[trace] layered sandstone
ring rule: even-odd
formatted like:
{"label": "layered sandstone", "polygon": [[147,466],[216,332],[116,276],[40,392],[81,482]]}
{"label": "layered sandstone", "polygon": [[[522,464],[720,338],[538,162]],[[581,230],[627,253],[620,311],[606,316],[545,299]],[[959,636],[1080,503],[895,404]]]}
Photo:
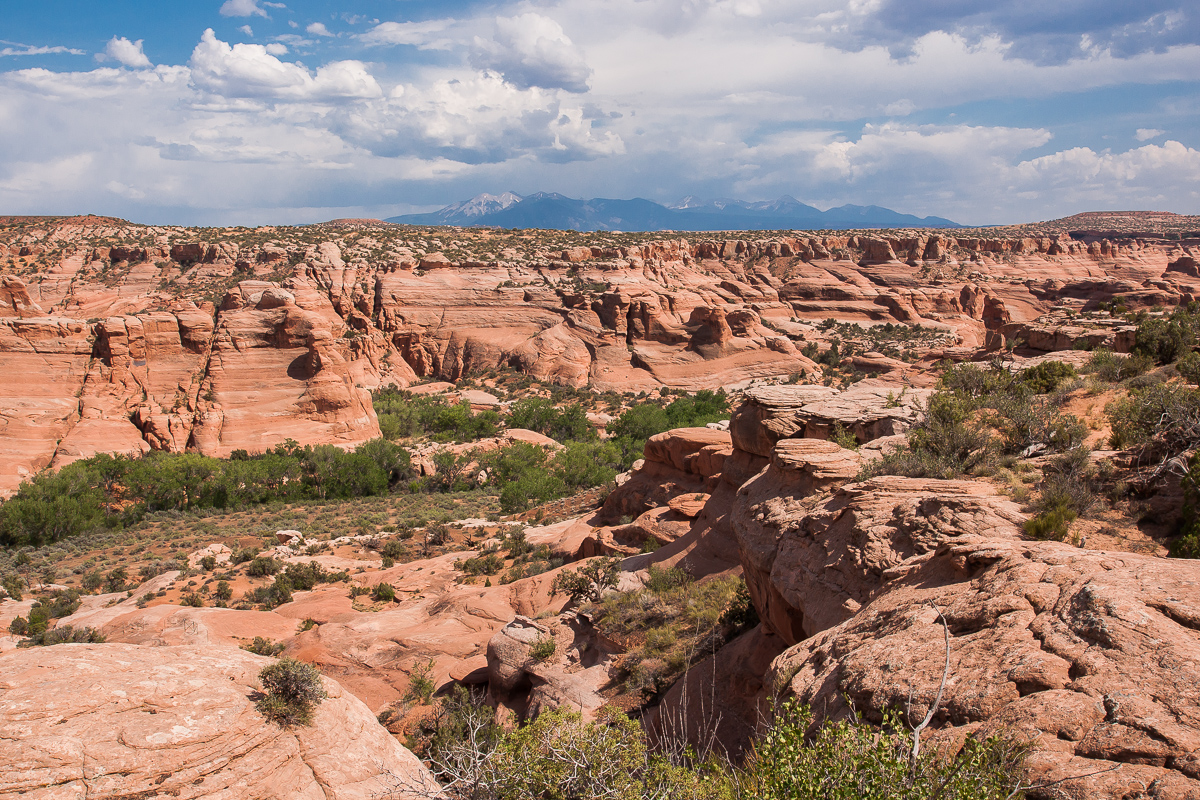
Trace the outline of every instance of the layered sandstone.
{"label": "layered sandstone", "polygon": [[[900,350],[855,352],[846,365],[902,385],[925,381],[914,359],[963,358],[1008,344],[1060,349],[1084,342],[1126,348],[1128,331],[1061,316],[1119,294],[1134,308],[1173,303],[1200,295],[1196,243],[1147,235],[1078,240],[1062,233],[1031,235],[906,231],[718,239],[702,235],[654,241],[602,232],[559,246],[555,234],[441,231],[364,225],[208,232],[204,239],[183,228],[137,226],[103,218],[12,220],[0,229],[0,245],[12,258],[0,280],[0,369],[23,378],[0,386],[0,419],[5,429],[1,493],[41,468],[97,453],[192,449],[213,454],[267,448],[284,439],[351,446],[378,434],[367,392],[385,383],[406,386],[419,377],[449,379],[511,366],[542,380],[606,390],[737,388],[756,380],[820,376],[821,369],[800,351],[831,336],[818,320],[919,326],[932,337]],[[820,436],[822,425],[845,424],[836,407],[810,414],[805,435]],[[878,436],[879,426],[903,427],[903,416],[880,417],[853,431],[860,441]]]}
{"label": "layered sandstone", "polygon": [[316,708],[314,725],[284,729],[262,718],[252,699],[261,694],[257,673],[272,660],[227,647],[143,647],[115,644],[57,646],[24,650],[0,658],[0,795],[36,798],[66,797],[117,798],[170,796],[180,798],[294,798],[366,800],[406,786],[432,785],[432,780],[420,762],[381,727],[366,707],[332,680],[323,681],[329,697]]}

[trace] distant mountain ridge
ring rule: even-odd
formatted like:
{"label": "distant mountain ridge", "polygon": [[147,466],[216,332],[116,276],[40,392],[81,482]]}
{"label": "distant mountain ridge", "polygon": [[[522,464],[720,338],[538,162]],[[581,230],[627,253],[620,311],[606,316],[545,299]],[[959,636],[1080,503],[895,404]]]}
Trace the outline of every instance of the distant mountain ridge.
{"label": "distant mountain ridge", "polygon": [[436,212],[396,216],[385,221],[400,224],[473,227],[532,228],[590,231],[603,230],[640,231],[693,231],[882,228],[960,228],[965,226],[941,217],[919,217],[876,206],[845,205],[823,211],[786,195],[772,201],[751,202],[725,198],[709,200],[689,196],[667,206],[640,198],[579,200],[555,193],[540,192],[523,197],[509,191],[497,196],[485,193],[450,205]]}

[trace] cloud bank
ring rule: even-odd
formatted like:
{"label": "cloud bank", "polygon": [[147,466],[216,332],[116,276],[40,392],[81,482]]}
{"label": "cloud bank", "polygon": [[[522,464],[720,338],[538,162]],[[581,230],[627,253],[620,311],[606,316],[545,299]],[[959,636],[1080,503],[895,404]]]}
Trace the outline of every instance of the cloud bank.
{"label": "cloud bank", "polygon": [[[204,29],[184,63],[153,65],[140,40],[114,36],[103,48],[104,66],[88,71],[13,69],[0,75],[0,206],[11,212],[98,210],[154,221],[298,221],[435,206],[485,190],[558,191],[575,196],[646,196],[663,202],[688,194],[766,199],[789,193],[820,207],[871,203],[980,224],[1048,218],[1095,208],[1154,208],[1199,213],[1200,45],[1190,5],[1095,3],[1086,14],[1067,6],[916,0],[814,0],[801,6],[784,0],[555,0],[490,7],[486,13],[418,19],[377,20],[342,14],[335,34],[323,22],[304,23],[299,10],[257,0],[227,0],[219,9],[248,41]],[[65,47],[9,44],[0,55],[22,55],[37,48],[64,54]],[[1087,107],[1128,105],[1103,115]]]}

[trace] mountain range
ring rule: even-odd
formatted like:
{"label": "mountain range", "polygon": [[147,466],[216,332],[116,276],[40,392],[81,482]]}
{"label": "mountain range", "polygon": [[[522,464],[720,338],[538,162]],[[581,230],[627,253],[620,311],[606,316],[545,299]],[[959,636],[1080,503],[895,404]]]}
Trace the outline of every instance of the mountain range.
{"label": "mountain range", "polygon": [[667,206],[641,198],[580,200],[553,193],[537,193],[522,197],[510,191],[499,195],[483,194],[447,206],[436,212],[392,217],[385,221],[402,224],[444,226],[554,229],[587,231],[604,230],[637,231],[693,231],[890,228],[956,228],[964,226],[947,219],[933,216],[919,217],[876,206],[843,205],[823,211],[786,195],[772,201],[751,202],[729,199],[706,200],[690,196]]}

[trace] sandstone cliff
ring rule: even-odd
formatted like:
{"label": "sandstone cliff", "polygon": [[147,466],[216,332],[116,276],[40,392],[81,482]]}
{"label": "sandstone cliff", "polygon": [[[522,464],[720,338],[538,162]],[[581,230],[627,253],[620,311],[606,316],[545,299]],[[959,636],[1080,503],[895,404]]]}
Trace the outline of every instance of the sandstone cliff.
{"label": "sandstone cliff", "polygon": [[351,446],[379,434],[368,396],[374,387],[513,368],[545,381],[622,392],[669,386],[690,389],[743,386],[755,379],[821,374],[802,346],[827,340],[819,320],[921,327],[922,339],[895,351],[855,353],[852,368],[919,385],[924,379],[918,366],[943,357],[964,358],[1006,344],[1060,350],[1081,342],[1128,349],[1130,331],[1093,313],[1085,322],[1076,312],[1118,295],[1133,307],[1190,300],[1200,289],[1194,268],[1197,242],[1146,237],[1078,240],[1064,234],[1010,237],[903,231],[731,239],[466,231],[368,226],[207,230],[138,226],[96,218],[16,222],[0,227],[0,246],[7,255],[0,271],[0,391],[0,494],[40,468],[97,453],[192,449],[221,456],[236,448],[265,449],[284,439]]}

